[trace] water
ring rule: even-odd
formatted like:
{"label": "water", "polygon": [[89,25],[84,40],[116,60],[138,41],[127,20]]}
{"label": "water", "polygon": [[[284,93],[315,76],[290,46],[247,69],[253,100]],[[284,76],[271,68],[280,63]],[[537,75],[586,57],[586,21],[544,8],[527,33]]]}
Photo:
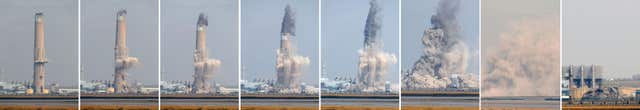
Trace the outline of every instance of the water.
{"label": "water", "polygon": [[501,108],[539,108],[556,109],[560,109],[561,103],[559,100],[545,100],[546,98],[550,98],[552,97],[536,96],[529,96],[527,97],[487,97],[482,99],[482,107]]}
{"label": "water", "polygon": [[31,106],[35,105],[40,106],[77,106],[78,102],[77,103],[77,99],[1,99],[0,102],[0,106],[16,106],[14,105],[22,106],[27,105]]}
{"label": "water", "polygon": [[318,104],[318,99],[242,99],[242,103],[241,101],[242,106],[295,106],[314,107],[318,107],[319,103]]}
{"label": "water", "polygon": [[402,99],[402,105],[405,106],[443,106],[462,107],[479,107],[479,97],[439,97],[419,96],[403,96]]}
{"label": "water", "polygon": [[171,105],[190,106],[237,106],[238,104],[238,100],[236,99],[161,99],[162,106],[163,105]]}
{"label": "water", "polygon": [[158,104],[158,100],[156,99],[81,99],[81,105],[126,105],[145,106],[157,106]]}

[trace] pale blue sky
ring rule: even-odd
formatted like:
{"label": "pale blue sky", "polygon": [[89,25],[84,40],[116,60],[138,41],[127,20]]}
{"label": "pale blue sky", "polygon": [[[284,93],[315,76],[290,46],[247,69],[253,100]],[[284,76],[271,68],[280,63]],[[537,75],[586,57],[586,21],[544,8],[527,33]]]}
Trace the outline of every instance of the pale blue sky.
{"label": "pale blue sky", "polygon": [[[403,71],[413,68],[413,64],[424,54],[424,46],[421,39],[426,28],[432,27],[430,20],[432,15],[436,14],[437,7],[440,0],[403,0],[402,3],[402,54],[402,65]],[[472,73],[479,74],[479,26],[479,0],[461,0],[459,10],[457,16],[461,29],[463,39],[467,46],[469,51],[469,55],[467,72]]]}
{"label": "pale blue sky", "polygon": [[242,0],[241,31],[242,64],[246,71],[242,71],[242,79],[247,80],[251,80],[255,78],[264,79],[276,79],[275,67],[276,59],[276,51],[280,45],[280,32],[282,19],[284,15],[284,9],[287,4],[290,4],[295,14],[296,24],[296,36],[292,38],[295,43],[298,55],[309,57],[310,63],[303,71],[301,81],[309,85],[318,86],[318,76],[319,72],[318,67],[318,18],[318,2],[315,0]]}
{"label": "pale blue sky", "polygon": [[[365,23],[369,9],[369,0],[322,0],[322,57],[323,63],[326,68],[324,72],[328,76],[322,76],[325,77],[331,78],[339,76],[355,78],[358,71],[358,67],[359,57],[358,50],[363,48],[364,36],[363,32],[365,27]],[[385,52],[393,54],[399,57],[399,5],[397,0],[378,0],[381,11],[380,13],[382,26],[380,30],[381,34],[380,37],[383,43]],[[390,64],[387,73],[384,77],[385,80],[395,84],[399,81],[399,74],[398,63],[394,64]]]}
{"label": "pale blue sky", "polygon": [[45,79],[48,85],[54,82],[58,83],[65,87],[73,86],[77,86],[78,70],[77,31],[78,25],[77,0],[59,0],[55,1],[45,0],[0,0],[0,22],[0,32],[3,36],[0,36],[0,69],[4,70],[0,75],[0,80],[24,81],[28,80],[32,80],[33,72],[33,57],[34,35],[34,16],[36,12],[44,12],[44,18],[45,44],[46,58],[50,61],[46,65]]}
{"label": "pale blue sky", "polygon": [[199,12],[208,15],[207,44],[209,58],[213,59],[217,59],[221,61],[220,69],[213,74],[213,81],[221,84],[227,87],[237,87],[238,79],[238,53],[239,49],[238,42],[238,2],[234,0],[162,0],[161,19],[162,32],[161,39],[162,57],[161,55],[163,75],[162,73],[162,80],[193,80],[194,69],[193,62],[193,55],[195,47],[195,40],[196,24]]}
{"label": "pale blue sky", "polygon": [[637,14],[639,8],[640,1],[636,0],[564,0],[563,7],[563,65],[576,64],[597,64],[603,66],[605,70],[603,76],[611,78],[629,78],[635,74],[640,74],[639,61],[640,52],[637,52],[637,48],[640,47],[640,34],[637,28],[640,24],[640,14]]}
{"label": "pale blue sky", "polygon": [[116,12],[122,9],[126,9],[127,13],[126,17],[127,23],[127,46],[129,50],[129,56],[138,58],[140,64],[129,70],[127,80],[132,84],[137,81],[146,85],[157,85],[158,83],[158,21],[158,4],[157,0],[82,0],[81,13],[81,63],[84,67],[85,73],[80,75],[82,80],[113,80],[114,68],[114,53],[116,25]]}

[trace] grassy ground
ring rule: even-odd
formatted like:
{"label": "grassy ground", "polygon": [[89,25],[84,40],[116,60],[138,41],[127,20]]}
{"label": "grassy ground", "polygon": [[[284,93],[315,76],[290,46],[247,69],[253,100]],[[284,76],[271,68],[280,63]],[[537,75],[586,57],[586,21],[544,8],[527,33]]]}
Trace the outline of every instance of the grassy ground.
{"label": "grassy ground", "polygon": [[640,106],[563,106],[562,109],[565,110],[636,110],[640,109]]}
{"label": "grassy ground", "polygon": [[242,106],[242,110],[317,110],[318,108],[319,107],[303,106],[296,106],[290,107],[292,106],[287,107],[283,106]]}
{"label": "grassy ground", "polygon": [[398,110],[398,107],[384,107],[368,106],[322,106],[322,110]]}
{"label": "grassy ground", "polygon": [[23,105],[16,105],[14,106],[0,106],[0,110],[77,110],[77,106],[41,106]]}
{"label": "grassy ground", "polygon": [[557,109],[547,108],[521,108],[523,107],[519,108],[515,108],[499,107],[483,107],[482,110],[555,110]]}
{"label": "grassy ground", "polygon": [[404,106],[403,105],[402,110],[477,110],[480,108],[476,107],[459,107],[443,106]]}
{"label": "grassy ground", "polygon": [[161,110],[238,110],[238,106],[186,106],[168,105],[162,105],[161,108]]}

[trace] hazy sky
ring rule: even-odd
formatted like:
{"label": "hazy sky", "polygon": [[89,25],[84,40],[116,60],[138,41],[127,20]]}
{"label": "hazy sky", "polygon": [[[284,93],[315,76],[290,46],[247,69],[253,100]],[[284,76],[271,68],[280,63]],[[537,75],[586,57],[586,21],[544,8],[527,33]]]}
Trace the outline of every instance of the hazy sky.
{"label": "hazy sky", "polygon": [[242,71],[242,80],[251,80],[256,78],[263,79],[276,79],[276,72],[275,68],[276,58],[276,51],[280,45],[280,32],[282,20],[284,13],[284,9],[287,4],[290,4],[295,14],[296,26],[296,36],[293,37],[293,42],[296,47],[298,55],[310,57],[310,64],[303,70],[301,81],[309,85],[318,86],[319,75],[318,62],[318,39],[319,35],[318,28],[318,1],[314,0],[242,0],[242,22],[241,26],[242,40],[242,64],[246,71]]}
{"label": "hazy sky", "polygon": [[[402,43],[402,63],[403,71],[413,68],[413,64],[424,54],[424,46],[422,42],[423,33],[426,28],[432,27],[430,20],[432,15],[435,15],[440,0],[403,0],[402,3]],[[479,14],[478,10],[479,6],[479,0],[461,0],[459,10],[457,16],[458,21],[461,26],[461,33],[469,51],[469,63],[467,72],[478,74],[479,72],[479,48],[478,44],[479,36]]]}
{"label": "hazy sky", "polygon": [[[322,55],[323,65],[327,67],[325,72],[327,76],[322,77],[332,78],[338,76],[355,78],[358,71],[358,67],[359,57],[358,50],[363,48],[364,36],[363,32],[365,27],[365,23],[369,10],[369,0],[323,0],[322,9]],[[378,0],[381,10],[380,14],[382,24],[380,37],[383,43],[385,52],[398,56],[399,48],[398,44],[399,38],[399,10],[398,1],[394,0]],[[387,73],[384,77],[385,80],[395,84],[399,81],[399,73],[398,64],[390,64]]]}
{"label": "hazy sky", "polygon": [[560,72],[560,26],[559,22],[560,18],[560,1],[556,0],[483,0],[481,12],[482,32],[481,38],[482,46],[482,71],[481,75],[482,89],[482,97],[507,96],[559,96]]}
{"label": "hazy sky", "polygon": [[161,4],[162,6],[161,13],[162,39],[162,69],[164,72],[162,75],[162,80],[193,80],[194,69],[193,62],[193,55],[195,47],[196,31],[196,23],[198,19],[198,14],[201,13],[208,15],[207,46],[209,58],[221,60],[221,66],[214,74],[213,81],[221,84],[227,87],[237,87],[238,79],[238,2],[234,0],[162,0]]}
{"label": "hazy sky", "polygon": [[76,0],[59,0],[55,1],[45,0],[0,0],[0,22],[0,32],[3,36],[0,36],[0,80],[6,80],[19,81],[32,80],[33,72],[34,25],[34,16],[36,12],[44,12],[45,48],[46,52],[45,55],[49,62],[46,65],[45,79],[48,85],[54,82],[61,84],[61,86],[77,86],[78,44],[77,37],[78,5]]}
{"label": "hazy sky", "polygon": [[598,64],[604,67],[606,73],[603,77],[620,78],[625,77],[630,79],[631,75],[640,74],[640,67],[638,69],[640,52],[637,52],[637,48],[640,47],[640,34],[637,28],[640,24],[640,15],[636,12],[640,9],[637,5],[640,1],[634,0],[609,0],[605,1],[595,0],[564,0],[563,7],[563,65],[576,64]]}
{"label": "hazy sky", "polygon": [[496,46],[498,40],[499,34],[508,29],[509,23],[515,22],[524,18],[538,17],[552,15],[558,15],[560,10],[560,2],[556,0],[485,0],[482,4],[482,46],[482,50],[493,48],[492,46]]}
{"label": "hazy sky", "polygon": [[115,37],[116,25],[116,12],[122,9],[126,9],[127,13],[126,17],[127,23],[127,46],[129,50],[129,56],[138,58],[140,64],[129,70],[127,79],[131,85],[136,81],[148,85],[158,85],[158,5],[157,0],[82,0],[81,23],[81,61],[84,71],[81,76],[82,80],[113,80],[114,68],[115,63],[114,58]]}

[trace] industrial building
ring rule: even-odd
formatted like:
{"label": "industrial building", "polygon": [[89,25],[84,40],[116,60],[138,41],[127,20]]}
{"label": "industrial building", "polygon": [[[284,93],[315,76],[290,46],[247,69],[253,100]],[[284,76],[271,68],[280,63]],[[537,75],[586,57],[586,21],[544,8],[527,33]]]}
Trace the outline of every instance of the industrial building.
{"label": "industrial building", "polygon": [[[383,91],[363,91],[355,86],[357,83],[355,78],[345,77],[340,77],[328,78],[324,77],[320,79],[321,81],[321,86],[322,92],[333,93],[338,93],[355,92],[359,92],[380,93],[396,93],[399,91],[391,89],[391,82],[389,81],[384,81],[384,87]],[[323,77],[327,75],[323,73]]]}
{"label": "industrial building", "polygon": [[[33,94],[33,90],[29,88],[33,85],[32,81],[28,80],[26,81],[0,81],[0,95],[12,95],[29,94]],[[53,83],[49,85],[48,85],[45,93],[49,95],[61,95],[74,94],[78,92],[77,88],[63,87],[58,87],[58,83]]]}
{"label": "industrial building", "polygon": [[[113,81],[109,80],[97,80],[85,81],[81,80],[80,83],[80,88],[83,94],[84,93],[96,93],[100,94],[109,93],[117,93],[114,88]],[[159,92],[157,86],[150,86],[142,85],[144,84],[138,82],[134,82],[128,89],[128,93],[140,93],[144,94],[155,93]]]}
{"label": "industrial building", "polygon": [[[192,93],[191,91],[197,86],[193,86],[194,83],[190,81],[178,80],[174,80],[170,81],[161,81],[160,88],[162,94],[185,94]],[[212,88],[211,92],[212,91],[216,91],[211,94],[222,94],[220,95],[238,93],[238,89],[228,88],[225,87],[215,82],[213,86],[209,85],[209,86],[205,88]]]}
{"label": "industrial building", "polygon": [[319,89],[319,88],[315,87],[311,85],[307,85],[306,83],[301,83],[300,82],[299,87],[293,88],[279,88],[277,87],[278,85],[276,80],[270,79],[255,79],[251,80],[241,80],[240,83],[241,83],[240,87],[242,91],[241,92],[245,93],[264,94],[269,93],[290,94],[317,94]]}
{"label": "industrial building", "polygon": [[603,80],[602,76],[603,72],[603,68],[601,66],[593,64],[595,65],[573,65],[563,66],[562,73],[563,71],[562,92],[563,98],[568,98],[579,99],[583,98],[586,93],[594,90],[601,89]]}

